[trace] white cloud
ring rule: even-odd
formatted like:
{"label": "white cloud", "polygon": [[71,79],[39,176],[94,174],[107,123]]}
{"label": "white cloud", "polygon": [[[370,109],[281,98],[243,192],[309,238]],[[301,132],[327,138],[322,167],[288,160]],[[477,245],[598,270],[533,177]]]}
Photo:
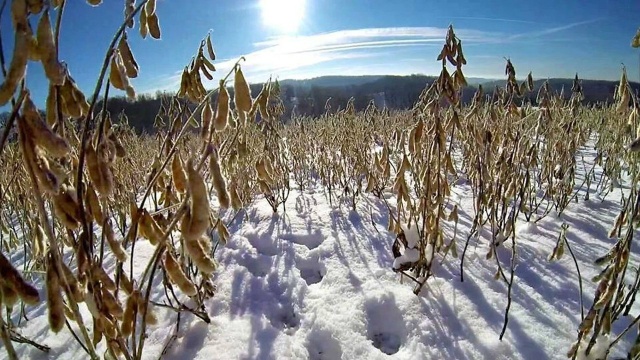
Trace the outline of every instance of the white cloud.
{"label": "white cloud", "polygon": [[[393,69],[390,65],[397,64],[401,59],[391,57],[401,48],[437,47],[433,52],[437,54],[445,39],[447,28],[431,27],[386,27],[343,30],[310,35],[277,37],[254,43],[255,50],[245,54],[239,54],[235,57],[218,61],[215,65],[218,70],[214,76],[214,81],[205,82],[205,87],[213,87],[217,85],[217,80],[225,75],[242,55],[247,60],[241,63],[249,82],[263,82],[271,75],[281,78],[301,77],[305,72],[311,74],[328,74],[327,70],[338,67],[344,70],[346,62],[351,61],[360,72],[367,69],[366,62],[362,59],[374,59],[377,64],[381,56],[388,56],[387,67],[390,73],[406,73],[406,69]],[[575,27],[593,22],[598,20],[590,20],[532,32],[512,35],[505,33],[501,33],[462,28],[455,29],[455,33],[462,41],[464,45],[474,45],[507,43],[514,41],[531,41],[561,32]],[[160,86],[147,86],[156,89],[178,89],[181,70],[177,74],[173,74]],[[424,70],[429,70],[429,56],[425,56]],[[414,59],[416,54],[411,55]]]}
{"label": "white cloud", "polygon": [[590,24],[601,20],[603,19],[591,19],[593,20],[582,21],[568,24],[561,26],[550,28],[545,29],[538,31],[529,32],[510,36],[507,39],[508,41],[525,38],[529,39],[541,37],[547,35],[551,35],[567,30],[580,26]]}
{"label": "white cloud", "polygon": [[[387,27],[344,30],[301,36],[286,36],[268,39],[254,44],[255,50],[247,54],[239,54],[235,57],[215,62],[217,70],[214,81],[205,82],[205,86],[212,87],[216,85],[217,80],[225,75],[242,55],[247,60],[241,63],[249,80],[253,82],[266,80],[271,74],[283,78],[293,76],[299,77],[304,71],[321,74],[315,71],[321,63],[325,69],[331,63],[377,57],[384,54],[382,50],[386,49],[433,46],[440,47],[445,39],[447,28],[427,27]],[[456,34],[466,43],[497,42],[503,35],[471,29],[455,29]],[[142,92],[151,92],[157,90],[175,90],[179,87],[181,70],[165,78],[162,84],[153,82],[147,85]],[[360,66],[360,70],[366,69]]]}
{"label": "white cloud", "polygon": [[[343,44],[359,43],[379,39],[395,39],[394,42],[404,38],[412,38],[416,40],[437,41],[443,42],[448,28],[426,27],[390,27],[386,28],[371,28],[343,30],[303,36],[286,36],[274,38],[254,44],[258,47],[279,48],[285,48],[300,47],[304,49]],[[487,41],[495,38],[499,34],[469,29],[456,29],[455,31],[458,36],[468,41]]]}

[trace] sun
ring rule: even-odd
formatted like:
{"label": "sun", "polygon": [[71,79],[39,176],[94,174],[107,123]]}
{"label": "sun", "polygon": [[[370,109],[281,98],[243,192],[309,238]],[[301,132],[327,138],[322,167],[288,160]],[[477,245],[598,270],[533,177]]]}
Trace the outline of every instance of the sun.
{"label": "sun", "polygon": [[283,32],[289,33],[293,33],[297,31],[304,17],[305,11],[305,0],[260,0],[260,5],[262,13],[262,20],[265,25]]}

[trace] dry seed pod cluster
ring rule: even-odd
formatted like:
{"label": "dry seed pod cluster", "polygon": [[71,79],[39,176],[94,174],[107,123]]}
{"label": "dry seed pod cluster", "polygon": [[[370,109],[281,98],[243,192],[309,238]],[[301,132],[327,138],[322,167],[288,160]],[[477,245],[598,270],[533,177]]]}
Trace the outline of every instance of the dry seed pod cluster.
{"label": "dry seed pod cluster", "polygon": [[[212,62],[215,60],[215,54],[211,43],[210,34],[208,34],[206,39],[201,42],[196,55],[192,60],[190,64],[184,68],[181,78],[180,88],[177,94],[178,97],[185,97],[191,101],[198,103],[205,98],[207,92],[202,82],[201,73],[209,80],[213,80],[212,73],[216,71],[216,69]],[[209,58],[209,60],[205,55],[203,50],[206,45]]]}
{"label": "dry seed pod cluster", "polygon": [[189,159],[187,163],[186,169],[188,181],[188,192],[190,195],[189,206],[182,218],[180,228],[183,239],[183,245],[186,253],[200,271],[206,274],[212,273],[216,267],[215,263],[206,250],[206,248],[210,242],[206,235],[206,231],[210,226],[210,218],[211,212],[207,189],[203,177],[194,167],[193,160]]}
{"label": "dry seed pod cluster", "polygon": [[[61,87],[59,87],[59,98],[61,111],[64,116],[68,116],[72,118],[78,118],[86,115],[89,110],[89,105],[84,95],[68,72]],[[47,105],[47,118],[57,119],[57,109],[58,105],[57,100],[52,92],[50,90],[50,95],[51,99],[48,98]]]}
{"label": "dry seed pod cluster", "polygon": [[[518,86],[514,65],[507,60],[505,88],[498,87],[488,96],[479,88],[463,121],[458,95],[466,83],[461,66],[466,64],[461,43],[450,26],[440,57],[444,67],[437,81],[424,91],[415,107],[409,112],[392,113],[372,107],[359,114],[352,98],[343,109],[332,113],[330,101],[326,105],[327,112],[318,123],[298,121],[286,126],[277,120],[282,112],[278,84],[269,81],[254,100],[240,65],[233,68],[235,116],[224,78],[220,83],[215,110],[199,76],[212,80],[214,50],[208,35],[189,66],[185,68],[179,94],[193,101],[206,100],[201,112],[201,141],[180,133],[189,111],[175,98],[163,104],[157,122],[159,131],[156,137],[123,139],[112,130],[108,113],[99,115],[103,132],[97,131],[85,147],[88,181],[81,177],[82,189],[76,189],[68,175],[77,170],[80,135],[66,120],[88,115],[89,104],[57,57],[49,13],[43,1],[12,1],[16,51],[0,90],[0,104],[8,103],[24,76],[27,60],[41,61],[50,84],[46,104],[46,122],[40,115],[26,90],[17,120],[20,152],[5,151],[13,161],[0,175],[2,203],[28,212],[37,211],[31,188],[8,181],[21,155],[53,212],[55,232],[75,255],[77,277],[64,263],[55,262],[48,224],[30,216],[26,233],[34,234],[34,242],[27,247],[38,271],[44,264],[51,329],[59,331],[65,318],[82,324],[72,304],[85,301],[93,318],[93,339],[84,343],[97,345],[104,337],[108,351],[118,355],[126,354],[140,313],[149,324],[156,322],[138,278],[127,277],[125,245],[115,235],[120,231],[128,242],[134,242],[137,233],[155,245],[169,281],[194,300],[214,292],[209,274],[215,270],[212,240],[215,236],[223,245],[231,235],[222,220],[213,218],[205,178],[195,164],[199,149],[222,145],[225,156],[212,155],[208,160],[212,184],[222,209],[231,207],[236,211],[262,193],[275,209],[287,199],[291,175],[301,189],[317,180],[328,190],[329,198],[349,198],[355,206],[363,191],[376,193],[382,200],[389,191],[396,195],[398,208],[391,213],[388,230],[397,234],[395,246],[418,251],[419,256],[394,270],[414,274],[419,282],[427,282],[435,256],[458,256],[454,233],[451,241],[443,222],[459,223],[458,207],[450,203],[451,181],[463,176],[474,192],[473,234],[492,226],[488,247],[487,258],[497,263],[496,279],[507,282],[508,266],[496,257],[496,247],[514,245],[514,222],[518,215],[544,217],[552,207],[561,213],[575,193],[575,153],[585,145],[590,129],[597,129],[598,165],[605,169],[604,179],[619,180],[623,164],[633,164],[623,145],[631,141],[628,151],[636,152],[638,111],[624,68],[616,94],[617,110],[625,112],[630,102],[635,105],[623,120],[610,109],[590,109],[579,115],[582,88],[576,76],[569,104],[552,90],[548,82],[541,87],[536,100],[541,109],[538,118],[524,116],[533,108],[518,97],[534,89],[531,74]],[[591,333],[607,333],[629,302],[633,290],[615,278],[629,264],[629,255],[631,212],[621,211],[610,234],[618,243],[599,263],[607,267],[593,280],[599,283],[593,305],[579,327],[579,339],[571,350],[574,355]],[[114,87],[133,93],[129,82],[140,70],[124,33],[113,50],[109,77]],[[25,282],[2,254],[0,288],[3,304],[16,304],[19,299],[33,305],[40,300],[37,291]],[[149,1],[141,8],[139,20],[141,36],[161,37],[155,1]],[[138,183],[145,177],[149,186],[154,212],[128,203],[147,190]],[[98,243],[116,258],[116,271],[107,273],[96,251]],[[561,259],[569,243],[561,233],[550,259]],[[420,228],[417,242],[410,246],[402,229],[405,224]],[[135,0],[126,0],[125,14],[129,28],[134,27]],[[26,16],[42,13],[35,35]],[[83,228],[83,222],[101,227],[102,238]],[[171,224],[179,224],[182,238],[163,241],[171,237]],[[18,248],[16,230],[2,231],[12,234],[7,249]],[[177,218],[179,202],[178,195],[189,206],[185,214]],[[447,62],[457,68],[451,76],[446,67]],[[192,264],[199,270],[201,281],[195,279]],[[121,289],[127,296],[124,304],[117,295]],[[226,130],[229,126],[238,132],[231,138]],[[62,1],[51,1],[52,8],[60,7]],[[99,5],[102,1],[87,0],[90,5]],[[180,153],[191,159],[184,165]],[[128,155],[126,164],[115,161]],[[444,98],[454,107],[442,106]],[[148,273],[141,280],[152,280]],[[639,351],[636,343],[631,353]]]}
{"label": "dry seed pod cluster", "polygon": [[132,60],[126,59],[127,53],[122,53],[120,49],[115,50],[111,59],[109,80],[111,84],[117,89],[126,91],[127,96],[131,99],[135,99],[135,91],[129,82],[129,78],[137,76],[137,70],[132,64]]}

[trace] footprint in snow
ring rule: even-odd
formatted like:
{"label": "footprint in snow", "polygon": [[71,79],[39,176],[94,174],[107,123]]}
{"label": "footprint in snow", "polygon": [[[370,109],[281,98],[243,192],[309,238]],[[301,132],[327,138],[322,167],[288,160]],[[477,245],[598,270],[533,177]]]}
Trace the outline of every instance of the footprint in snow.
{"label": "footprint in snow", "polygon": [[290,334],[296,331],[299,326],[301,321],[299,315],[297,314],[293,305],[289,303],[281,304],[278,309],[268,316],[272,326],[276,328],[281,329]]}
{"label": "footprint in snow", "polygon": [[313,250],[322,244],[324,240],[324,237],[320,231],[321,230],[316,229],[311,233],[306,234],[304,233],[299,233],[283,234],[279,237],[284,240],[290,241],[296,244],[306,246],[309,250]]}
{"label": "footprint in snow", "polygon": [[258,277],[263,277],[267,275],[272,268],[273,262],[273,258],[274,257],[260,254],[243,253],[236,258],[236,262],[241,266],[245,267],[253,276]]}
{"label": "footprint in snow", "polygon": [[248,241],[256,250],[259,254],[267,256],[274,256],[279,253],[278,248],[277,239],[269,236],[265,236],[261,237],[256,234],[248,233],[244,235]]}
{"label": "footprint in snow", "polygon": [[327,271],[326,267],[323,262],[320,261],[318,254],[314,254],[305,259],[306,258],[298,258],[296,262],[296,266],[300,273],[300,277],[302,277],[308,285],[316,284],[320,282],[325,275]]}
{"label": "footprint in snow", "polygon": [[372,342],[373,346],[377,348],[385,354],[390,355],[397,353],[405,340],[407,335],[407,329],[402,313],[398,307],[393,295],[386,295],[379,298],[371,298],[364,303],[367,322],[367,338]]}
{"label": "footprint in snow", "polygon": [[310,360],[334,360],[342,358],[342,350],[339,342],[333,337],[331,332],[327,330],[314,328],[308,335],[306,339],[306,345]]}

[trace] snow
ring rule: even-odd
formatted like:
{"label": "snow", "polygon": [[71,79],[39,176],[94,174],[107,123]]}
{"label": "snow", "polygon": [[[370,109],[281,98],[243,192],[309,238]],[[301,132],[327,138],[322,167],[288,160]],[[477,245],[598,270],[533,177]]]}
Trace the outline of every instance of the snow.
{"label": "snow", "polygon": [[[570,256],[551,262],[547,261],[563,223],[568,224],[567,239],[576,255],[583,276],[585,312],[592,303],[595,286],[589,279],[601,271],[592,261],[605,253],[615,241],[606,236],[620,207],[620,190],[600,200],[591,188],[591,201],[584,201],[584,188],[579,194],[579,204],[573,203],[560,215],[551,214],[534,224],[520,219],[516,225],[518,248],[509,322],[504,339],[499,340],[506,304],[507,284],[494,279],[496,260],[485,260],[492,233],[486,229],[471,240],[465,259],[464,282],[460,282],[460,260],[450,256],[441,264],[442,255],[437,255],[433,267],[434,274],[418,295],[414,295],[412,281],[391,270],[400,263],[419,260],[417,229],[404,227],[408,244],[400,260],[394,259],[391,250],[395,236],[387,231],[388,217],[385,202],[370,195],[360,199],[354,212],[347,204],[335,203],[331,206],[321,187],[303,192],[292,190],[284,213],[273,214],[264,198],[257,198],[229,227],[231,237],[225,247],[219,247],[214,257],[220,264],[214,279],[216,294],[204,303],[212,323],[207,324],[190,313],[182,312],[177,339],[164,358],[169,359],[541,359],[562,359],[577,338],[576,330],[580,322],[580,300],[575,266]],[[29,321],[19,323],[18,332],[52,348],[48,355],[27,345],[14,344],[21,358],[48,359],[87,358],[67,329],[56,335],[48,330],[45,305],[26,308]],[[149,327],[143,359],[157,359],[176,325],[176,312],[154,306],[159,323]],[[473,219],[473,198],[469,185],[460,180],[452,191],[451,206],[458,204],[460,221],[458,225],[456,245],[460,254]],[[147,240],[138,240],[134,256],[134,278],[139,279],[155,248]],[[496,249],[498,257],[508,268],[512,244],[508,239]],[[622,356],[634,340],[626,336],[609,356]],[[589,359],[604,352],[609,339],[601,338]],[[155,281],[154,301],[164,301],[160,278]],[[618,334],[631,320],[614,323],[614,334]],[[86,304],[81,304],[82,316],[90,317]],[[104,342],[98,345],[99,355],[105,351]],[[0,359],[7,357],[4,349],[0,349]],[[11,257],[19,263],[21,252]],[[639,314],[635,306],[631,314]],[[44,288],[41,280],[35,285]]]}

